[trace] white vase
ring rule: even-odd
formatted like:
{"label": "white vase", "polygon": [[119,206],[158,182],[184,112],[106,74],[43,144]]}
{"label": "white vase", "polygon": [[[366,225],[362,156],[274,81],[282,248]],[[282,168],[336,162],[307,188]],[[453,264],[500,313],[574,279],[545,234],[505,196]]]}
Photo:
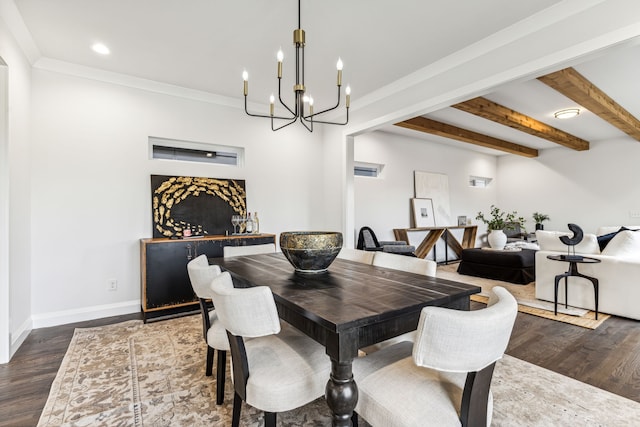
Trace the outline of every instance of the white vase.
{"label": "white vase", "polygon": [[502,250],[505,246],[507,241],[507,237],[503,230],[491,230],[488,236],[488,240],[489,244],[492,249]]}

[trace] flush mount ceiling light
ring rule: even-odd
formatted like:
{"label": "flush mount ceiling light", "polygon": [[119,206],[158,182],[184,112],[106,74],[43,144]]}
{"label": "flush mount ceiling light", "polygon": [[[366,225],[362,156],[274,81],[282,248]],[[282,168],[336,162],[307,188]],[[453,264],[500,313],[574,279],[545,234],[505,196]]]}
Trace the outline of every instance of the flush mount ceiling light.
{"label": "flush mount ceiling light", "polygon": [[101,43],[96,43],[92,45],[92,50],[97,53],[104,55],[108,55],[110,52],[109,48],[105,45]]}
{"label": "flush mount ceiling light", "polygon": [[[296,75],[294,89],[294,102],[293,107],[288,106],[282,99],[281,88],[283,59],[284,55],[281,49],[277,52],[278,102],[291,114],[287,116],[278,116],[274,114],[275,106],[275,95],[270,95],[270,114],[266,115],[250,113],[247,108],[248,82],[248,74],[246,69],[243,73],[244,87],[244,101],[246,114],[253,117],[271,118],[271,130],[276,131],[294,123],[298,120],[311,132],[313,131],[313,124],[318,123],[338,125],[344,125],[348,123],[350,102],[350,86],[345,87],[345,96],[346,118],[344,122],[334,122],[318,120],[315,118],[339,107],[341,97],[342,75],[343,62],[339,57],[337,64],[337,86],[338,92],[335,106],[314,113],[314,99],[306,93],[304,78],[305,73],[304,64],[305,31],[301,29],[300,18],[300,0],[298,0],[298,28],[293,31],[293,40],[295,48],[295,67]],[[277,127],[274,120],[287,121]],[[309,105],[305,113],[305,104]]]}
{"label": "flush mount ceiling light", "polygon": [[560,110],[554,113],[554,117],[558,119],[565,119],[572,118],[580,114],[580,110],[577,108],[572,108],[570,109],[566,109]]}

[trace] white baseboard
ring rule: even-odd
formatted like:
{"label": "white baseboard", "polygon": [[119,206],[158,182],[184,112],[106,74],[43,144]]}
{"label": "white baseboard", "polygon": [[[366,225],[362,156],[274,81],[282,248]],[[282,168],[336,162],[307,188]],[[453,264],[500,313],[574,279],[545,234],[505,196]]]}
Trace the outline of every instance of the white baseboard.
{"label": "white baseboard", "polygon": [[37,314],[31,316],[34,329],[96,319],[101,318],[140,312],[141,308],[141,300],[132,300],[119,303],[101,305],[61,311]]}
{"label": "white baseboard", "polygon": [[22,344],[29,334],[33,328],[33,323],[31,318],[29,318],[14,332],[10,336],[10,354],[9,358],[11,358]]}

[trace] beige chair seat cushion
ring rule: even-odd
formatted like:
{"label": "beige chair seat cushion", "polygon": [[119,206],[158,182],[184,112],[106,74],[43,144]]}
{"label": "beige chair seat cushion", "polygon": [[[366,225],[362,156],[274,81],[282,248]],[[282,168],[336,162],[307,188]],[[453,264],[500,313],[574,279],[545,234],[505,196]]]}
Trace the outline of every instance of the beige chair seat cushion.
{"label": "beige chair seat cushion", "polygon": [[283,412],[302,406],[324,395],[325,387],[329,378],[331,364],[323,346],[317,343],[288,325],[283,324],[279,334],[245,340],[245,345],[249,362],[249,377],[246,390],[246,402],[251,405],[261,410],[269,412]]}
{"label": "beige chair seat cushion", "polygon": [[[375,426],[395,427],[460,426],[459,412],[463,389],[466,379],[466,373],[444,372],[416,366],[411,356],[412,344],[407,341],[378,351],[371,355],[354,361],[354,376],[359,389],[359,398],[355,412],[367,414],[366,421]],[[490,394],[489,399],[489,415],[492,411],[492,399]]]}

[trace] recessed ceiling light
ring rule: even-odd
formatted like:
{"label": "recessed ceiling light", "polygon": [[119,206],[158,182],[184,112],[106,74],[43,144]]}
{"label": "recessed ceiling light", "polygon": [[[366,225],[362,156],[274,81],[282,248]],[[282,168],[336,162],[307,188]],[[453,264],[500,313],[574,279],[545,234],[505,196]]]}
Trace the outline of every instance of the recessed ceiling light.
{"label": "recessed ceiling light", "polygon": [[574,117],[580,114],[580,110],[577,108],[572,108],[570,109],[566,109],[560,110],[554,113],[554,117],[558,119],[566,119]]}
{"label": "recessed ceiling light", "polygon": [[101,43],[96,43],[92,45],[92,50],[97,53],[104,55],[108,55],[110,52],[109,48],[105,45]]}

